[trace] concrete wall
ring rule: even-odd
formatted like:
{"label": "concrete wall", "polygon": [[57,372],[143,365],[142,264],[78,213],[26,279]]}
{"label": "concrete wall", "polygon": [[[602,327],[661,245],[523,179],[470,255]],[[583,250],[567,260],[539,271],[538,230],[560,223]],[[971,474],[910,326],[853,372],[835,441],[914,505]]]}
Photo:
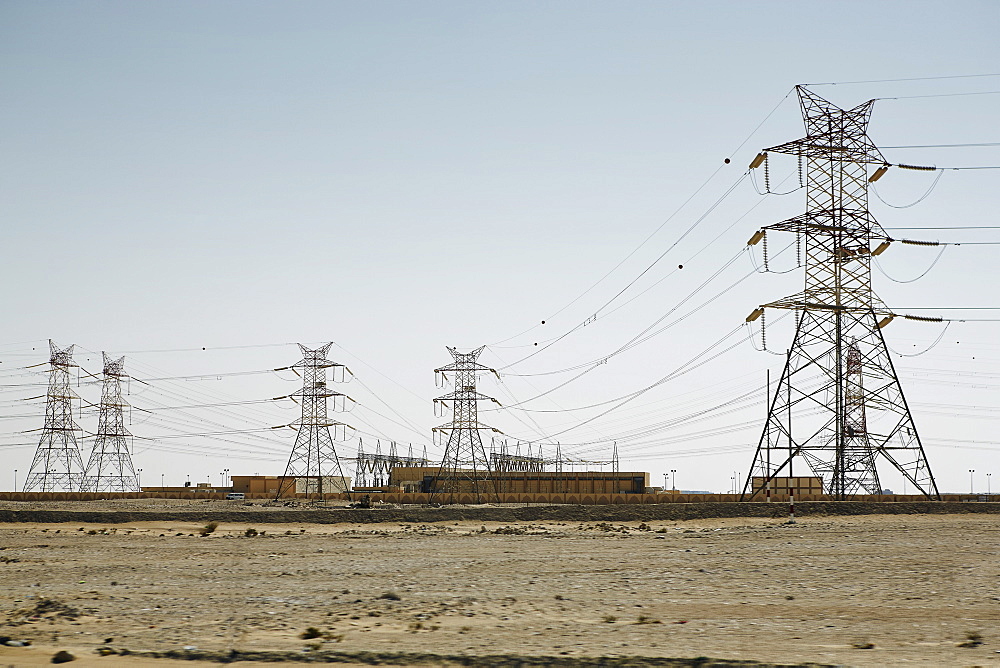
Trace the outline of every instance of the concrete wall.
{"label": "concrete wall", "polygon": [[[505,493],[498,496],[483,497],[481,501],[489,503],[528,504],[572,504],[595,505],[692,503],[739,503],[739,494],[551,494]],[[225,492],[166,492],[119,493],[107,492],[0,492],[0,501],[21,502],[60,501],[79,501],[154,498],[189,499],[225,499]],[[375,502],[402,504],[457,503],[477,503],[473,494],[366,493]],[[860,495],[850,500],[858,502],[916,502],[927,501],[926,497],[915,495]],[[969,502],[986,500],[985,495],[949,494],[942,497],[943,502]],[[801,499],[797,494],[795,502],[832,501],[830,495],[805,495]],[[273,498],[273,494],[249,493],[245,498],[261,500]],[[347,494],[323,494],[326,500],[348,500]],[[318,499],[318,494],[297,494],[293,497],[301,500]],[[772,503],[778,505],[788,502],[788,496],[772,496]],[[363,495],[356,492],[350,496],[356,501]],[[989,500],[1000,500],[999,493]]]}

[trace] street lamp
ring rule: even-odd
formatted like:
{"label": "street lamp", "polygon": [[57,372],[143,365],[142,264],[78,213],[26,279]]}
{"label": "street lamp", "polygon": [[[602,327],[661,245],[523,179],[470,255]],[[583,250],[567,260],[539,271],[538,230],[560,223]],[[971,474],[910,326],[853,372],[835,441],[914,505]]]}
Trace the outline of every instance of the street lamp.
{"label": "street lamp", "polygon": [[974,472],[975,474],[975,469],[969,469],[968,471],[970,474],[970,494],[974,494],[973,477]]}
{"label": "street lamp", "polygon": [[991,494],[991,473],[986,473],[987,481],[987,497],[989,498]]}
{"label": "street lamp", "polygon": [[667,490],[668,486],[668,473],[663,473],[664,481],[664,490]]}
{"label": "street lamp", "polygon": [[673,491],[677,491],[676,482],[676,477],[675,475],[677,471],[676,469],[672,469],[670,470],[671,476],[671,487]]}
{"label": "street lamp", "polygon": [[14,480],[13,491],[17,492],[17,474],[18,470],[14,468]]}
{"label": "street lamp", "polygon": [[141,474],[143,470],[142,468],[138,468],[137,471],[137,482],[141,492],[142,487],[141,484]]}
{"label": "street lamp", "polygon": [[229,475],[230,468],[225,468],[224,471],[226,475],[225,474],[224,485],[226,487],[231,486],[231,478]]}
{"label": "street lamp", "polygon": [[165,489],[165,484],[164,480],[165,474],[161,473],[161,491],[164,491]]}

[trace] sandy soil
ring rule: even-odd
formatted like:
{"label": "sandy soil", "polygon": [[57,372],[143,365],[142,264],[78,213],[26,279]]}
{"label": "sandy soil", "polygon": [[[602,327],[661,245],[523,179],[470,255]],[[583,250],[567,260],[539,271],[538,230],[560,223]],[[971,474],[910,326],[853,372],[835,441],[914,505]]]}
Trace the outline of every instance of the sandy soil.
{"label": "sandy soil", "polygon": [[[221,524],[211,535],[200,537],[201,523],[151,522],[126,525],[0,524],[0,636],[32,641],[32,647],[0,647],[0,665],[45,666],[56,649],[67,649],[80,658],[73,666],[166,666],[174,661],[95,655],[100,646],[134,650],[203,649],[416,652],[477,655],[512,653],[564,657],[626,656],[711,657],[785,663],[813,662],[857,666],[1000,666],[1000,515],[872,516],[805,518],[792,526],[775,519],[739,518],[667,522],[506,524],[473,522],[378,525],[256,525],[257,536],[245,536],[248,524]],[[310,626],[321,636],[307,641],[299,637]],[[967,641],[978,632],[982,645]]]}

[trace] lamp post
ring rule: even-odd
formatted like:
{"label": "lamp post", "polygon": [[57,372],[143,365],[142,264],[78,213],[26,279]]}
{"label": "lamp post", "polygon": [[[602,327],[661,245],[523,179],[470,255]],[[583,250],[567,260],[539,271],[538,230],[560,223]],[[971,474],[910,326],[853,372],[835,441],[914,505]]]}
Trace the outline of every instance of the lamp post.
{"label": "lamp post", "polygon": [[229,474],[230,469],[225,467],[224,471],[226,475],[225,474],[224,486],[227,487],[231,486],[231,478]]}
{"label": "lamp post", "polygon": [[988,500],[991,495],[991,473],[986,473],[987,481],[987,496]]}
{"label": "lamp post", "polygon": [[165,474],[161,473],[161,492],[166,490],[165,489],[165,481],[164,483]]}
{"label": "lamp post", "polygon": [[14,480],[13,491],[17,492],[17,474],[18,470],[14,468]]}
{"label": "lamp post", "polygon": [[974,489],[973,474],[975,473],[975,469],[969,469],[968,471],[970,474],[970,494],[974,493]]}
{"label": "lamp post", "polygon": [[141,492],[142,489],[141,482],[141,474],[143,470],[142,468],[138,468],[137,471],[137,483]]}
{"label": "lamp post", "polygon": [[675,475],[677,471],[676,469],[672,469],[670,470],[671,476],[671,486],[673,491],[677,491],[676,482],[676,475]]}
{"label": "lamp post", "polygon": [[736,482],[735,481],[736,479],[734,475],[730,475],[731,482],[730,493],[735,493]]}
{"label": "lamp post", "polygon": [[668,487],[668,473],[663,473],[664,481],[664,490],[666,491]]}

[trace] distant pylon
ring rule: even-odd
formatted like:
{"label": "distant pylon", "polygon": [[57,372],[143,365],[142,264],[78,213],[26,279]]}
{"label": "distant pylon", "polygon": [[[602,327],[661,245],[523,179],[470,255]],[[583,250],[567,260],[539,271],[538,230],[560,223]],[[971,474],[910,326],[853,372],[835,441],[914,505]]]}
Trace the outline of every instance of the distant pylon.
{"label": "distant pylon", "polygon": [[888,163],[866,133],[874,99],[845,111],[799,85],[797,89],[807,137],[767,149],[755,158],[750,168],[767,167],[767,152],[794,155],[805,168],[806,213],[764,228],[751,237],[750,245],[765,241],[768,230],[794,232],[805,248],[805,285],[802,293],[760,306],[746,319],[749,323],[761,317],[767,308],[790,309],[796,314],[796,329],[743,492],[743,498],[762,496],[777,475],[804,475],[793,463],[803,461],[812,474],[823,479],[824,491],[839,500],[858,494],[881,494],[877,462],[884,459],[928,498],[940,497],[881,330],[892,318],[892,314],[871,290],[871,258],[888,249],[890,238],[868,210],[868,185],[887,171]]}
{"label": "distant pylon", "polygon": [[[330,427],[339,428],[346,432],[347,425],[327,417],[328,407],[327,400],[331,397],[349,397],[328,388],[326,370],[330,368],[348,371],[344,365],[328,361],[326,357],[333,342],[315,349],[309,349],[299,344],[304,358],[290,368],[298,370],[304,382],[301,390],[288,396],[298,398],[301,405],[301,418],[292,423],[297,427],[297,434],[285,471],[278,488],[276,498],[291,490],[301,489],[304,493],[317,494],[322,501],[325,493],[346,492],[350,498],[350,485],[343,487],[330,481],[330,476],[346,481],[330,432]],[[303,480],[302,486],[297,485],[297,480]]]}
{"label": "distant pylon", "polygon": [[58,349],[50,339],[50,374],[47,394],[45,423],[35,455],[23,487],[24,492],[38,491],[45,492],[53,491],[70,492],[79,491],[83,477],[83,466],[76,435],[79,428],[73,420],[72,401],[76,396],[70,388],[70,369],[76,366],[73,362],[74,344],[63,350]]}
{"label": "distant pylon", "polygon": [[123,398],[121,383],[127,376],[124,370],[124,357],[114,360],[110,359],[106,353],[102,353],[104,366],[102,393],[99,409],[98,428],[93,448],[87,466],[81,490],[89,492],[141,492],[126,438],[131,436],[124,424],[123,409],[128,405]]}
{"label": "distant pylon", "polygon": [[455,348],[447,347],[454,360],[451,364],[435,369],[435,374],[441,373],[445,380],[450,372],[454,375],[454,391],[434,400],[443,405],[451,404],[453,415],[452,421],[434,428],[433,432],[447,432],[447,437],[444,454],[437,474],[432,481],[431,494],[464,492],[474,494],[477,503],[483,501],[486,496],[497,498],[499,490],[495,480],[482,442],[481,431],[485,430],[499,433],[499,429],[478,422],[478,401],[492,401],[499,404],[495,399],[476,392],[476,373],[482,371],[497,373],[494,369],[481,365],[477,361],[485,346],[467,353],[460,353]]}

